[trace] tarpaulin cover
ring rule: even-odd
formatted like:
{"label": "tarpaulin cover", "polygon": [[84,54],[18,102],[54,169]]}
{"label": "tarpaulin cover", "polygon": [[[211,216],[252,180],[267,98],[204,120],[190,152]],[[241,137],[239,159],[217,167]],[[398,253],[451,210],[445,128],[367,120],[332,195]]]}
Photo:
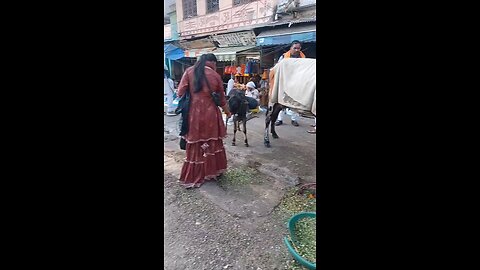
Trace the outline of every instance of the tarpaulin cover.
{"label": "tarpaulin cover", "polygon": [[297,26],[287,27],[268,30],[262,32],[257,36],[256,40],[257,46],[277,45],[284,44],[288,44],[295,40],[302,42],[316,42],[316,25],[310,24],[311,25]]}
{"label": "tarpaulin cover", "polygon": [[184,51],[180,48],[172,44],[166,44],[168,45],[164,45],[164,49],[165,57],[171,60],[176,60],[181,58],[185,56]]}

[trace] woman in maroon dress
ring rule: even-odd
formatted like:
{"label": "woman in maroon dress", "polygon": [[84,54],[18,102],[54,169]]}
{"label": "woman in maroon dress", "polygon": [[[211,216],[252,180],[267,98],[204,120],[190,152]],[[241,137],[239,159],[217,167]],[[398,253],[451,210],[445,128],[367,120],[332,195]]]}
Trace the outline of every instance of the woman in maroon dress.
{"label": "woman in maroon dress", "polygon": [[226,136],[226,128],[220,110],[215,104],[210,93],[213,91],[217,92],[220,97],[220,105],[229,118],[231,114],[226,105],[222,79],[219,74],[215,71],[217,59],[214,54],[203,54],[194,66],[187,68],[181,79],[178,89],[178,96],[183,96],[188,90],[190,93],[190,105],[188,117],[189,132],[183,137],[187,141],[186,150],[186,157],[181,172],[180,181],[185,188],[199,187],[207,180],[213,180],[227,170],[227,161],[223,141]]}

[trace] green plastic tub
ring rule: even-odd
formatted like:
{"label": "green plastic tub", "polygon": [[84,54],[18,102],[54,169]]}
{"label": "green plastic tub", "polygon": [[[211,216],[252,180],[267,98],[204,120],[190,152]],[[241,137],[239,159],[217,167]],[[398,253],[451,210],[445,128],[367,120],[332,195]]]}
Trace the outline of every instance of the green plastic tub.
{"label": "green plastic tub", "polygon": [[[297,214],[290,218],[287,225],[290,233],[290,238],[294,241],[296,241],[296,237],[294,231],[296,223],[301,219],[306,218],[316,218],[316,213],[314,212],[302,212]],[[299,254],[296,252],[289,240],[288,237],[284,237],[284,242],[287,247],[289,251],[298,262],[309,269],[315,270],[316,268],[316,263],[313,263],[309,261],[304,258]]]}

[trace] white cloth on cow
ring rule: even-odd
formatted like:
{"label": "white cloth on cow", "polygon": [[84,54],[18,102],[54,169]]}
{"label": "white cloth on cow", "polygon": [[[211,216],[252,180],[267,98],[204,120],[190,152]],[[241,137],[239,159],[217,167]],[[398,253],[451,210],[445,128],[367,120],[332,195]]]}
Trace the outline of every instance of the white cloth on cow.
{"label": "white cloth on cow", "polygon": [[316,115],[316,59],[302,58],[288,58],[275,65],[274,70],[274,81],[270,103],[279,103],[290,108],[300,110],[309,111]]}

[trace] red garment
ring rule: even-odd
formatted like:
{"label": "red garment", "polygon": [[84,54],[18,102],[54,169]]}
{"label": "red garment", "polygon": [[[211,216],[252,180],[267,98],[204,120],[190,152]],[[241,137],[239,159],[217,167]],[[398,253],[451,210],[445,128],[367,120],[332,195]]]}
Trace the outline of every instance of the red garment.
{"label": "red garment", "polygon": [[[194,94],[193,75],[193,67],[189,67],[185,72],[178,87],[178,96],[183,96],[185,92],[190,90],[189,129],[188,134],[183,137],[187,140],[186,156],[181,173],[180,180],[185,187],[199,187],[207,180],[213,179],[225,171],[227,167],[226,153],[223,144],[223,140],[226,136],[226,128],[219,108],[214,103],[206,83],[204,82],[200,92]],[[211,89],[219,94],[222,107],[226,104],[222,81],[220,75],[212,69],[206,66],[205,71],[205,77],[209,82]]]}
{"label": "red garment", "polygon": [[245,74],[246,67],[246,64],[241,64],[241,73],[240,71],[241,75],[243,75]]}

